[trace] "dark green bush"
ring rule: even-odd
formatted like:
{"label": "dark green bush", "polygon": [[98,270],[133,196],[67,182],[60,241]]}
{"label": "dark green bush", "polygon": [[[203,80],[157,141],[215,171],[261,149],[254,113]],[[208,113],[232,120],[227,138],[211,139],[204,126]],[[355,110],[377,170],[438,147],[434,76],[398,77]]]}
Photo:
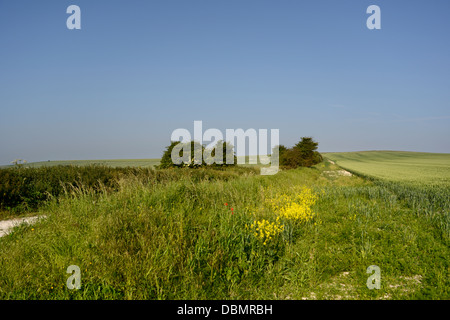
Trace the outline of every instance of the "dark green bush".
{"label": "dark green bush", "polygon": [[97,192],[102,191],[113,192],[118,190],[120,178],[133,177],[145,183],[162,183],[187,178],[195,182],[205,180],[229,180],[237,177],[244,173],[251,174],[257,174],[255,169],[239,167],[229,170],[219,167],[203,167],[196,170],[180,170],[164,169],[156,170],[149,168],[129,167],[125,168],[96,165],[88,166],[60,166],[29,168],[23,166],[4,169],[0,169],[0,210],[7,210],[19,212],[36,209],[51,197],[57,197],[74,188],[88,189]]}
{"label": "dark green bush", "polygon": [[314,141],[311,137],[302,137],[300,141],[296,145],[291,148],[286,148],[285,146],[281,145],[274,149],[278,149],[279,161],[280,166],[289,169],[300,167],[310,167],[323,161],[322,155],[317,151],[318,143]]}
{"label": "dark green bush", "polygon": [[72,187],[79,187],[92,189],[96,191],[104,188],[111,190],[118,188],[117,179],[124,174],[131,173],[130,168],[115,168],[104,166],[93,165],[91,166],[60,166],[35,168],[17,167],[4,169],[0,170],[0,209],[15,209],[20,211],[25,210],[36,209],[43,202],[53,196],[57,197]]}
{"label": "dark green bush", "polygon": [[[208,149],[205,154],[205,147],[198,142],[192,141],[186,143],[182,143],[179,141],[172,141],[170,145],[167,147],[162,156],[160,164],[158,168],[162,169],[167,168],[182,168],[186,167],[191,168],[198,168],[207,166],[220,167],[235,166],[237,163],[237,158],[234,151],[234,147],[229,143],[222,141],[218,141],[216,145],[212,149]],[[172,160],[172,152],[175,147],[175,153],[178,152],[180,163],[174,163]],[[190,147],[190,155],[183,154],[184,149]],[[232,159],[232,163],[227,163],[227,158]],[[223,154],[218,153],[218,149]],[[221,164],[217,163],[220,159]]]}

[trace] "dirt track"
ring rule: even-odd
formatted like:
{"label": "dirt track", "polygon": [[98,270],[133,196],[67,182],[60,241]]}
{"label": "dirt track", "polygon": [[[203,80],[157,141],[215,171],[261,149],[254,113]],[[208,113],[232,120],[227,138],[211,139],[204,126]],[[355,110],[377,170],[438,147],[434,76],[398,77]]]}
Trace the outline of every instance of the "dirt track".
{"label": "dirt track", "polygon": [[12,228],[19,225],[23,223],[27,223],[30,224],[43,217],[38,216],[34,216],[32,217],[18,218],[7,220],[0,221],[0,237],[4,236],[9,233]]}

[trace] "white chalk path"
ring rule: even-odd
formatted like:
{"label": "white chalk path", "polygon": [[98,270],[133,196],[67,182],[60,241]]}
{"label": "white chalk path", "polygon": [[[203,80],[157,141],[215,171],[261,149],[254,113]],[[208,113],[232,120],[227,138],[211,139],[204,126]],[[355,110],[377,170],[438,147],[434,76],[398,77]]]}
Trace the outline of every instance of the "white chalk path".
{"label": "white chalk path", "polygon": [[38,219],[46,217],[44,216],[32,216],[34,217],[15,218],[13,219],[0,221],[0,237],[7,235],[11,230],[13,228],[24,223],[29,224],[35,223]]}
{"label": "white chalk path", "polygon": [[349,172],[345,170],[334,170],[332,171],[323,171],[324,176],[325,175],[334,176],[352,176],[352,173]]}

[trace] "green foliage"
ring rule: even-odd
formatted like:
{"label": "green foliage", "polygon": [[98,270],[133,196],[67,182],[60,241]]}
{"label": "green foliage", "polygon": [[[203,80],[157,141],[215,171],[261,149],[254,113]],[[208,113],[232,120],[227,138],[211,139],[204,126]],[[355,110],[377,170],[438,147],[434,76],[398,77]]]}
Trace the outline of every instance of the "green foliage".
{"label": "green foliage", "polygon": [[[355,176],[326,175],[328,171],[341,169],[327,161],[310,168],[300,168],[282,171],[273,176],[262,176],[254,169],[241,167],[223,168],[202,167],[195,170],[154,170],[130,169],[119,174],[113,192],[80,184],[70,193],[64,193],[50,199],[46,206],[41,206],[38,213],[47,217],[34,224],[16,227],[13,233],[0,238],[0,299],[298,299],[449,299],[449,239],[445,232],[450,200],[446,189],[435,185],[429,187]],[[251,223],[272,217],[275,212],[268,203],[278,195],[295,197],[304,185],[318,196],[311,208],[315,214],[313,219],[300,224],[289,224],[265,245],[252,234]],[[66,289],[67,267],[74,264],[81,268],[82,287],[79,291]],[[381,290],[369,290],[366,286],[368,275],[365,271],[370,264],[381,267]],[[46,175],[59,174],[67,168],[55,167]]]}
{"label": "green foliage", "polygon": [[[209,156],[205,160],[208,164],[208,161],[212,162],[212,165],[218,167],[224,167],[235,166],[237,163],[237,158],[234,152],[234,146],[229,143],[222,141],[218,141],[214,148],[209,152]],[[226,163],[230,161],[232,163]],[[221,150],[221,152],[218,151]]]}
{"label": "green foliage", "polygon": [[364,152],[330,153],[325,156],[335,161],[342,167],[356,175],[372,181],[376,184],[384,187],[396,195],[397,199],[404,201],[414,214],[425,218],[434,225],[443,239],[450,239],[450,154],[443,154],[393,151],[368,151]]}
{"label": "green foliage", "polygon": [[[184,167],[191,168],[197,168],[209,165],[216,167],[222,167],[233,166],[237,164],[237,159],[234,153],[234,146],[223,141],[218,141],[216,145],[210,150],[206,150],[204,146],[197,142],[193,141],[182,143],[179,141],[172,141],[170,145],[166,147],[161,159],[160,165],[157,167],[161,169],[166,168],[180,168]],[[227,159],[231,159],[232,163],[227,164]],[[172,153],[176,157],[172,160]]]}
{"label": "green foliage", "polygon": [[104,188],[111,190],[117,189],[117,179],[131,169],[113,168],[105,166],[98,166],[94,165],[85,167],[67,166],[45,167],[37,168],[15,167],[0,170],[0,209],[14,209],[18,211],[33,210],[37,208],[40,204],[52,197],[57,197],[66,191],[78,187],[90,188],[97,190]]}
{"label": "green foliage", "polygon": [[79,189],[91,190],[96,193],[103,192],[114,192],[118,190],[120,179],[132,177],[143,182],[157,183],[177,180],[181,177],[188,177],[194,181],[217,179],[226,180],[232,179],[242,174],[256,174],[256,169],[240,167],[233,171],[220,171],[221,167],[203,167],[195,172],[189,172],[177,173],[170,170],[156,170],[149,167],[145,168],[131,167],[114,167],[97,165],[75,166],[61,166],[35,167],[30,168],[19,166],[0,170],[0,209],[20,213],[36,209],[51,198],[55,198],[66,193],[72,193]]}
{"label": "green foliage", "polygon": [[291,148],[287,148],[283,145],[279,146],[279,162],[281,166],[290,169],[300,167],[310,167],[323,161],[323,159],[320,153],[316,151],[318,146],[318,142],[316,142],[310,137],[302,137],[301,141],[298,142],[295,146]]}
{"label": "green foliage", "polygon": [[[394,189],[353,176],[328,179],[321,173],[321,164],[314,169],[304,168],[283,171],[274,176],[261,176],[239,166],[225,170],[202,168],[195,170],[156,170],[146,181],[138,172],[119,179],[117,192],[97,192],[83,187],[73,196],[61,195],[39,211],[48,217],[31,226],[19,226],[13,233],[0,239],[0,299],[305,299],[450,299],[448,273],[448,244],[438,236],[435,226],[421,215],[414,215],[406,200],[402,200]],[[255,213],[267,216],[274,214],[266,204],[267,196],[285,193],[295,197],[295,186],[311,188],[318,197],[313,209],[317,215],[313,220],[288,228],[264,246],[246,226],[255,222]],[[82,287],[79,291],[66,289],[67,267],[74,264],[81,268]],[[381,290],[368,290],[366,268],[373,264],[380,266],[382,274]]]}
{"label": "green foliage", "polygon": [[181,143],[180,141],[171,141],[171,143],[170,145],[166,147],[166,149],[163,154],[159,165],[157,168],[163,169],[164,168],[174,167],[176,166],[173,162],[171,156],[173,148],[177,145]]}
{"label": "green foliage", "polygon": [[279,146],[274,148],[276,151],[277,149],[280,157],[284,155],[284,153],[289,149],[287,148],[283,145],[279,145]]}

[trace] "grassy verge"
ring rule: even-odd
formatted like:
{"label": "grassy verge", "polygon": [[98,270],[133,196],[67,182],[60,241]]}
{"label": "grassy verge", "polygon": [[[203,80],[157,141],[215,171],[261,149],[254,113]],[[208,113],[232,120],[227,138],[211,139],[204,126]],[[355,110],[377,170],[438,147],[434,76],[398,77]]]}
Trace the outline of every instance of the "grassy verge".
{"label": "grassy verge", "polygon": [[[283,171],[274,176],[260,176],[241,172],[225,171],[223,177],[206,173],[199,175],[177,171],[177,179],[144,180],[131,177],[120,179],[117,192],[96,192],[80,187],[38,209],[48,217],[32,226],[20,226],[11,234],[0,239],[0,299],[386,299],[449,299],[449,240],[442,237],[442,229],[423,215],[418,214],[391,188],[357,177],[328,177],[323,171],[337,169],[329,163],[323,163],[314,168]],[[311,219],[276,220],[280,215],[270,203],[279,196],[291,199],[297,196],[305,188],[318,197],[311,205]],[[261,239],[251,226],[264,220],[284,226],[281,232],[272,231],[270,238]],[[66,286],[68,265],[78,265],[81,270],[81,290],[69,290]],[[369,275],[365,271],[372,264],[381,268],[381,290],[369,290],[365,284]]]}

